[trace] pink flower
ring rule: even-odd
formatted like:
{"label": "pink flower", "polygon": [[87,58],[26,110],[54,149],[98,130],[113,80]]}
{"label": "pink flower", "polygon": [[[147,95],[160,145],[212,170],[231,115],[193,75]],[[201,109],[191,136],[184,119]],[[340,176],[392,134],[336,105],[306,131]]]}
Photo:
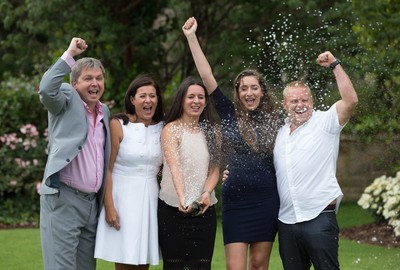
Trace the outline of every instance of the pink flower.
{"label": "pink flower", "polygon": [[10,183],[11,186],[16,186],[17,185],[17,181],[15,180],[11,180]]}
{"label": "pink flower", "polygon": [[29,139],[25,139],[23,143],[24,149],[26,151],[30,149],[31,144],[31,140]]}
{"label": "pink flower", "polygon": [[20,158],[15,158],[14,160],[17,164],[19,168],[25,168],[30,165],[30,164],[29,160],[28,162],[25,161]]}
{"label": "pink flower", "polygon": [[23,125],[20,129],[21,133],[25,134],[29,137],[33,137],[38,135],[39,134],[37,129],[35,125],[31,124],[25,124],[27,125]]}
{"label": "pink flower", "polygon": [[105,101],[105,104],[109,107],[107,108],[112,109],[115,105],[115,100],[110,100],[112,101]]}
{"label": "pink flower", "polygon": [[31,145],[33,148],[37,147],[37,141],[34,139],[31,140]]}
{"label": "pink flower", "polygon": [[39,195],[40,193],[40,191],[42,183],[41,182],[37,182],[36,185],[36,190]]}
{"label": "pink flower", "polygon": [[47,137],[48,137],[48,129],[47,127],[43,133],[44,136]]}
{"label": "pink flower", "polygon": [[17,134],[15,133],[9,133],[11,134],[6,134],[0,137],[1,142],[8,146],[9,148],[14,150],[15,149],[17,144],[22,142],[22,139],[17,137]]}
{"label": "pink flower", "polygon": [[20,167],[22,167],[22,162],[23,162],[21,158],[16,158],[13,160],[17,163],[18,167],[22,168]]}

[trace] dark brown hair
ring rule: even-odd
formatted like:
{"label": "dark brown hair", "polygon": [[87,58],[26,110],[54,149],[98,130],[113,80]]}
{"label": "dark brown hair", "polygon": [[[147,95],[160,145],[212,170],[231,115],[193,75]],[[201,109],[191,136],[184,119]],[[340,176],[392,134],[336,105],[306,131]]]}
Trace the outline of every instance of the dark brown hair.
{"label": "dark brown hair", "polygon": [[149,75],[140,75],[135,78],[131,83],[128,88],[125,95],[124,102],[124,106],[125,114],[117,114],[112,118],[119,118],[123,120],[123,124],[126,125],[129,121],[127,114],[133,115],[137,114],[135,108],[131,101],[131,97],[133,97],[136,95],[137,91],[140,87],[152,85],[155,88],[158,101],[156,109],[152,119],[157,123],[161,121],[164,115],[163,110],[163,105],[160,87],[156,81]]}
{"label": "dark brown hair", "polygon": [[188,91],[189,87],[193,85],[197,85],[201,87],[204,91],[206,103],[207,105],[204,109],[200,116],[199,121],[199,125],[206,139],[209,152],[210,156],[210,162],[217,164],[220,158],[220,139],[219,130],[216,123],[215,119],[213,116],[213,108],[208,95],[206,88],[202,82],[193,77],[189,77],[182,81],[182,82],[178,88],[173,101],[172,106],[169,112],[165,117],[164,121],[166,125],[167,124],[180,118],[183,114],[183,105],[185,96]]}

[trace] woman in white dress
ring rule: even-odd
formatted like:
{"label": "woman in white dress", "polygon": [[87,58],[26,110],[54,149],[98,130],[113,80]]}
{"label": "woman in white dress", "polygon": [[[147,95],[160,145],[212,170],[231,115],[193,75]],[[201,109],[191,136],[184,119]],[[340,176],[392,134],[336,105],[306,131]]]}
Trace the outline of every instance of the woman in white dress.
{"label": "woman in white dress", "polygon": [[115,270],[130,269],[149,269],[149,265],[158,265],[159,261],[158,227],[157,220],[157,204],[159,189],[157,178],[163,159],[161,149],[160,135],[163,125],[161,121],[163,114],[162,102],[159,85],[150,77],[145,74],[136,78],[130,85],[125,96],[125,113],[116,115],[110,122],[110,128],[112,149],[107,173],[104,206],[100,214],[95,247],[95,257],[108,261],[115,262]]}
{"label": "woman in white dress", "polygon": [[159,233],[160,246],[163,258],[163,270],[169,270],[200,269],[204,270],[211,269],[211,262],[213,253],[216,230],[216,215],[214,205],[217,201],[214,190],[219,178],[219,152],[217,134],[210,110],[211,104],[207,104],[208,98],[207,91],[202,83],[193,78],[188,78],[182,82],[178,89],[171,109],[165,120],[166,125],[162,132],[162,147],[165,160],[163,170],[158,211]]}

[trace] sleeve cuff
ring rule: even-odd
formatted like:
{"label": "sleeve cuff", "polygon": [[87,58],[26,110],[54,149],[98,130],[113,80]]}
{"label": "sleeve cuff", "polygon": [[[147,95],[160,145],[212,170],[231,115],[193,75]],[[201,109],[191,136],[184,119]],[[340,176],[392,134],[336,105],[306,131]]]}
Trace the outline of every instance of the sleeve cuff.
{"label": "sleeve cuff", "polygon": [[66,52],[68,51],[65,51],[61,57],[61,59],[65,61],[69,66],[71,68],[75,65],[76,61],[75,60],[71,55]]}

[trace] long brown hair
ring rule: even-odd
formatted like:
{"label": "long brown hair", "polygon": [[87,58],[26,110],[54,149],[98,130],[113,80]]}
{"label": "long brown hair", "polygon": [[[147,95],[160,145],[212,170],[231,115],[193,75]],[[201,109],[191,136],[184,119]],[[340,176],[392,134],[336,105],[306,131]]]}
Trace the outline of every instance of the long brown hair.
{"label": "long brown hair", "polygon": [[[277,131],[279,127],[278,116],[275,110],[275,101],[269,90],[267,88],[267,83],[264,77],[257,70],[247,69],[238,74],[234,81],[234,98],[235,112],[239,130],[243,138],[253,151],[272,152]],[[258,107],[253,111],[248,111],[247,109],[241,101],[239,97],[239,90],[242,79],[248,76],[254,76],[258,81],[263,94],[261,98]]]}

